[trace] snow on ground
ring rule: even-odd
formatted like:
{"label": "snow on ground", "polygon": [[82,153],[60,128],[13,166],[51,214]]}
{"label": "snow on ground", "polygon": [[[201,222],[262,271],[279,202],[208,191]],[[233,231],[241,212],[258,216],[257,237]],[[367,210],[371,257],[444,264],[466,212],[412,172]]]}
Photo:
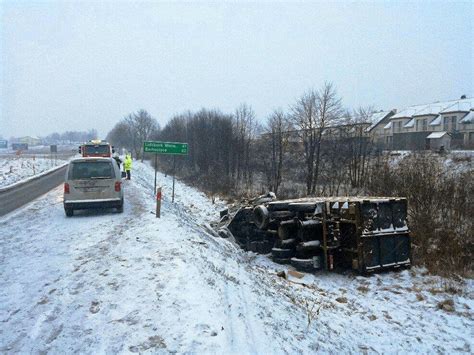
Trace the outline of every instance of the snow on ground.
{"label": "snow on ground", "polygon": [[28,156],[0,155],[0,187],[4,187],[13,184],[17,182],[39,174],[65,163],[65,160],[51,159],[46,157]]}
{"label": "snow on ground", "polygon": [[158,174],[158,183],[164,187],[161,219],[154,217],[153,170],[148,166],[135,161],[131,181],[124,181],[126,201],[124,214],[111,211],[83,211],[68,219],[63,212],[61,186],[21,209],[0,219],[0,321],[0,352],[102,353],[106,352],[253,353],[376,352],[473,352],[473,281],[456,282],[425,275],[423,270],[393,272],[367,277],[323,273],[285,280],[275,273],[289,268],[275,264],[266,257],[244,252],[225,239],[215,238],[204,231],[201,225],[215,219],[221,206],[212,205],[208,197],[176,181],[176,204],[171,204],[171,178]]}
{"label": "snow on ground", "polygon": [[416,152],[410,151],[391,151],[387,153],[389,160],[389,164],[393,167],[397,166],[403,159],[408,157],[413,154],[423,154],[428,157],[433,157],[438,160],[439,164],[447,171],[455,173],[462,173],[472,171],[474,168],[474,150],[466,150],[464,151],[450,151],[445,154],[441,155],[437,153],[428,151],[420,151]]}

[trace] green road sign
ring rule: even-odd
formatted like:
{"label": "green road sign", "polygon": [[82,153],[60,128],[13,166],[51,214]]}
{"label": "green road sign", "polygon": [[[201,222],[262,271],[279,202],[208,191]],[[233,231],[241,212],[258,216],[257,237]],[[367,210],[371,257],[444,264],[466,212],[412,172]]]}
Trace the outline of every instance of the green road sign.
{"label": "green road sign", "polygon": [[149,141],[144,141],[144,152],[151,153],[165,154],[184,155],[188,155],[188,144],[186,143],[169,142]]}

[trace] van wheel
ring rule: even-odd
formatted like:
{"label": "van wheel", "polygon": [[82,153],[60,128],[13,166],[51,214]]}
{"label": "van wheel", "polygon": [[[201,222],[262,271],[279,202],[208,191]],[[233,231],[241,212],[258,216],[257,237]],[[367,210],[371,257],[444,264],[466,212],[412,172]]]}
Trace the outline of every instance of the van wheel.
{"label": "van wheel", "polygon": [[116,208],[116,211],[119,213],[123,213],[124,209],[124,207],[122,203],[120,206]]}
{"label": "van wheel", "polygon": [[67,217],[69,217],[73,216],[74,212],[75,211],[71,208],[65,208],[65,213]]}

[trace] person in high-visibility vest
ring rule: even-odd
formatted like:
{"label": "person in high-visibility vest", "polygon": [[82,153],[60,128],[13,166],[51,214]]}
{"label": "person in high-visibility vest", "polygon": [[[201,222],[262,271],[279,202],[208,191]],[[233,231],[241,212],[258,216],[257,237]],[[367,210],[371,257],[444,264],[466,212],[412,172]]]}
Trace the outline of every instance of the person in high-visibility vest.
{"label": "person in high-visibility vest", "polygon": [[125,172],[126,172],[127,176],[127,180],[130,180],[131,178],[131,177],[132,159],[130,154],[127,154],[125,158],[123,163]]}

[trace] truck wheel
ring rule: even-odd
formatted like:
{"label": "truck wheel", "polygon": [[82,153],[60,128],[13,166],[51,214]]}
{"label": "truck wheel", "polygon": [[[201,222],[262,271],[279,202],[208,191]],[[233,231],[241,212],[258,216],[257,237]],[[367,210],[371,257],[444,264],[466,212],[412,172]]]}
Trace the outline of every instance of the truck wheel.
{"label": "truck wheel", "polygon": [[292,249],[287,249],[273,248],[271,252],[272,252],[272,257],[275,259],[289,259],[295,255],[295,251]]}
{"label": "truck wheel", "polygon": [[296,269],[300,271],[311,272],[315,270],[313,264],[313,259],[305,259],[291,258],[291,265]]}
{"label": "truck wheel", "polygon": [[71,208],[65,208],[65,213],[67,217],[69,217],[73,216],[74,212],[75,211]]}
{"label": "truck wheel", "polygon": [[267,228],[269,221],[269,213],[267,209],[264,205],[259,205],[254,208],[253,212],[254,222],[255,224],[259,229],[264,230]]}
{"label": "truck wheel", "polygon": [[298,243],[296,239],[285,239],[280,241],[280,246],[281,244],[282,249],[294,249]]}
{"label": "truck wheel", "polygon": [[123,213],[124,209],[124,202],[123,198],[122,198],[119,206],[117,208],[116,206],[116,211],[119,213]]}

